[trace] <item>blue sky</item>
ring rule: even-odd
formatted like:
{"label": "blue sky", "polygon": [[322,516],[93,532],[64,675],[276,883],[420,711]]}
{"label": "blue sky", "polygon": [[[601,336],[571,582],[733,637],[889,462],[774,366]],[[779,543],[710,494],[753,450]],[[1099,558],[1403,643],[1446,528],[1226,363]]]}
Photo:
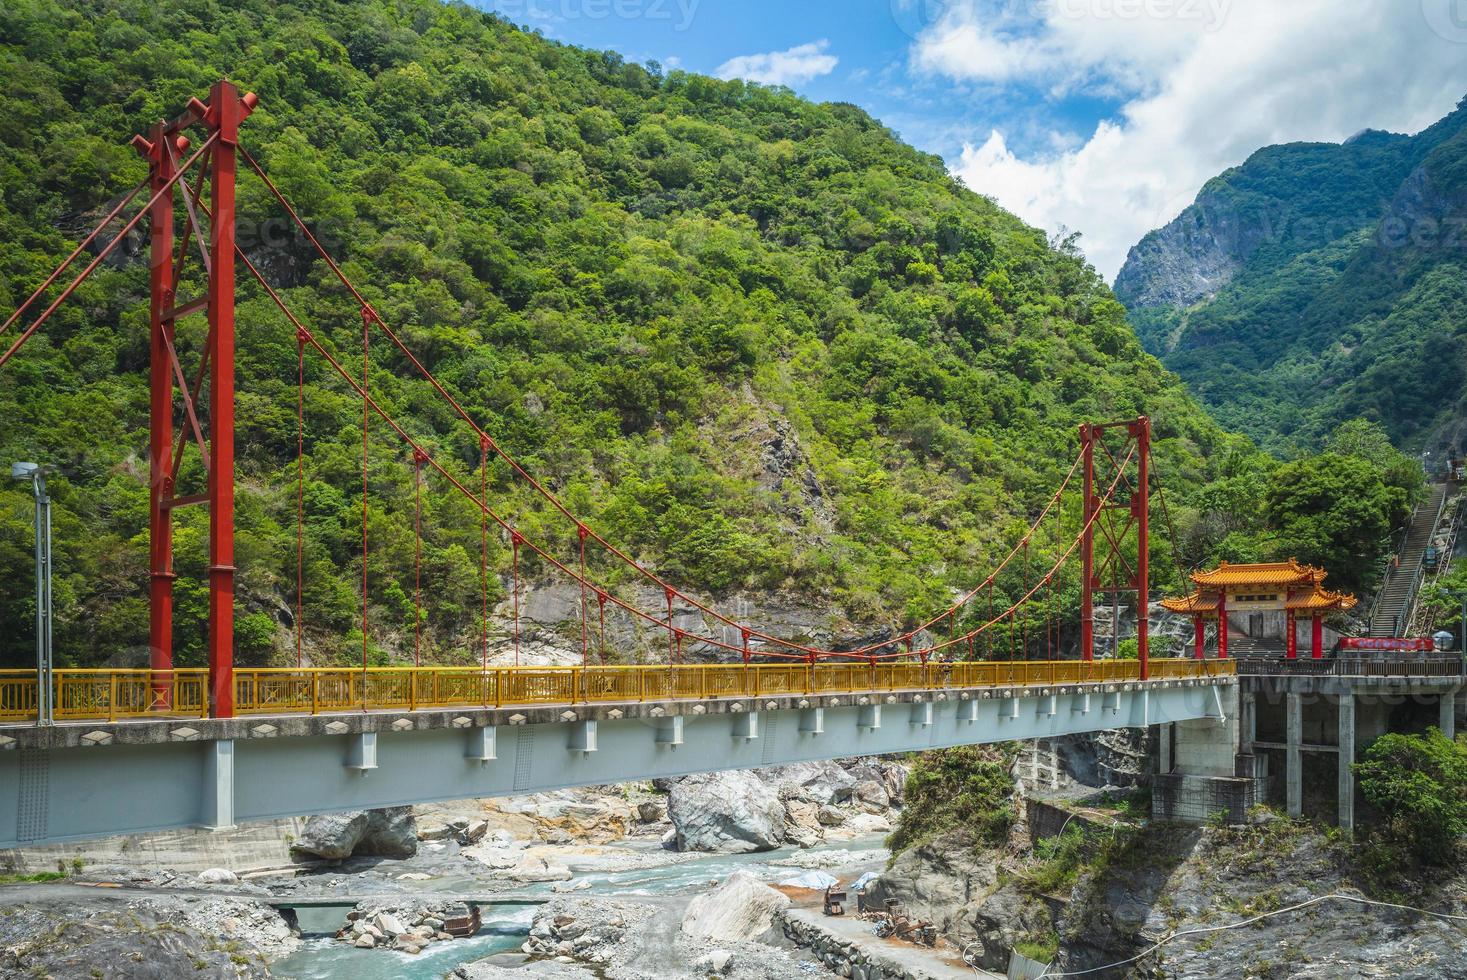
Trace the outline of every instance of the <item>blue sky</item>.
{"label": "blue sky", "polygon": [[807,98],[858,103],[919,148],[939,154],[967,184],[1049,232],[1080,231],[1082,247],[1107,279],[1114,277],[1131,243],[1184,208],[1204,181],[1265,144],[1298,140],[1342,140],[1365,126],[1413,133],[1448,112],[1467,92],[1467,0],[805,0],[475,0],[476,5],[559,40],[701,73],[785,84]]}
{"label": "blue sky", "polygon": [[[781,3],[753,0],[476,0],[476,5],[522,25],[536,27],[549,38],[579,45],[616,50],[635,62],[660,61],[663,65],[716,76],[722,67],[750,55],[797,51],[792,59],[771,69],[785,68],[790,87],[812,100],[856,102],[901,134],[906,141],[947,158],[956,158],[973,133],[999,127],[1015,134],[1010,146],[1023,151],[1048,149],[1055,126],[1079,141],[1091,134],[1099,120],[1119,108],[1120,99],[1081,94],[1051,100],[1032,86],[1011,87],[988,99],[982,90],[955,92],[953,80],[932,73],[909,71],[909,54],[918,37],[940,17],[944,6],[931,0],[812,0]],[[806,78],[797,66],[807,61],[797,50],[812,44],[820,48],[809,55],[836,59],[834,67]],[[1042,116],[1043,125],[1028,125]]]}

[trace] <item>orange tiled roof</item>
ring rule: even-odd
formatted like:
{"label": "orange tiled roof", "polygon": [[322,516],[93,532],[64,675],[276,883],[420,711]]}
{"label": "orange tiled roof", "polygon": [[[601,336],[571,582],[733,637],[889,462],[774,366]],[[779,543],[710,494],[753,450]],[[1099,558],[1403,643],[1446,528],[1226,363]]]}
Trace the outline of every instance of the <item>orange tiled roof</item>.
{"label": "orange tiled roof", "polygon": [[1286,601],[1286,608],[1295,611],[1308,611],[1332,609],[1348,610],[1354,607],[1358,601],[1354,595],[1331,592],[1316,588],[1313,592],[1301,596],[1291,597]]}
{"label": "orange tiled roof", "polygon": [[1178,613],[1216,613],[1218,602],[1216,593],[1205,597],[1199,592],[1194,592],[1187,596],[1178,598],[1166,598],[1161,601],[1161,605],[1170,611]]}
{"label": "orange tiled roof", "polygon": [[1243,564],[1231,564],[1223,561],[1215,570],[1193,573],[1192,580],[1201,586],[1224,587],[1254,585],[1269,586],[1301,585],[1321,582],[1326,574],[1323,570],[1298,563],[1296,559],[1291,558],[1286,562]]}

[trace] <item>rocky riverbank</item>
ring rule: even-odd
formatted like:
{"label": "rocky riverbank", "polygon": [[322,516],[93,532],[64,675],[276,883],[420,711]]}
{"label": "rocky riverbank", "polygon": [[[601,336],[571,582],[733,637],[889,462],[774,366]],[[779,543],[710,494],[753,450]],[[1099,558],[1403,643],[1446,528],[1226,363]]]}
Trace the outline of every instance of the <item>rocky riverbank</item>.
{"label": "rocky riverbank", "polygon": [[[1082,971],[1098,980],[1163,976],[1185,980],[1366,977],[1467,978],[1467,878],[1459,870],[1392,886],[1397,892],[1383,897],[1368,873],[1369,851],[1319,827],[1259,809],[1249,825],[1197,827],[1139,819],[1146,805],[1084,787],[1080,780],[1096,768],[1084,762],[1062,774],[1044,800],[1013,798],[1015,819],[1003,843],[980,840],[965,826],[930,835],[896,856],[868,893],[878,901],[894,898],[911,917],[926,919],[975,966],[1002,973],[1013,950],[1050,964],[1059,973]],[[1016,765],[1016,777],[1029,777],[1032,759],[1024,757]],[[1437,915],[1371,902],[1384,897]],[[1057,753],[1062,766],[1075,747]]]}
{"label": "rocky riverbank", "polygon": [[[439,948],[456,946],[441,926],[469,897],[483,903],[498,895],[539,895],[554,902],[554,914],[584,921],[593,907],[626,906],[621,929],[596,919],[573,938],[574,925],[549,923],[553,944],[516,955],[536,957],[533,976],[554,968],[544,965],[570,954],[607,977],[707,976],[728,966],[719,949],[743,963],[730,975],[788,977],[788,955],[745,935],[733,937],[685,918],[712,882],[724,881],[755,853],[784,849],[748,866],[757,879],[779,882],[819,868],[850,876],[880,865],[887,854],[869,840],[891,826],[906,775],[902,765],[879,760],[858,760],[622,786],[598,787],[494,800],[330,814],[280,826],[235,852],[235,867],[185,871],[155,864],[91,863],[76,855],[81,870],[66,882],[0,888],[0,906],[30,911],[8,919],[5,956],[14,971],[36,964],[42,975],[87,977],[85,948],[93,932],[109,937],[101,948],[149,950],[165,940],[174,953],[156,958],[163,964],[183,957],[200,976],[265,976],[271,963],[296,963],[340,929],[336,947],[383,964],[443,961]],[[136,840],[101,847],[92,854],[145,856],[160,852],[150,841]],[[478,966],[483,975],[522,968],[501,958]],[[306,932],[321,937],[304,943],[300,924],[314,908]],[[634,910],[651,907],[656,921],[644,923]],[[43,858],[13,854],[12,867]],[[281,856],[288,846],[295,867],[281,868]],[[618,889],[649,894],[615,898]],[[863,840],[854,851],[837,845]],[[301,906],[301,921],[288,908]]]}

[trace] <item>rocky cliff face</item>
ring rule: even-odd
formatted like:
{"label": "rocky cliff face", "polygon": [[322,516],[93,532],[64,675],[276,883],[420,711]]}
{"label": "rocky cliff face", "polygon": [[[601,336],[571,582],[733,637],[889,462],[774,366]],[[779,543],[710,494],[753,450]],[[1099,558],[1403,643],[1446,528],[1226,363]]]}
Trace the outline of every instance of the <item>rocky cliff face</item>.
{"label": "rocky cliff face", "polygon": [[1183,309],[1213,296],[1221,287],[1229,283],[1267,235],[1270,227],[1266,214],[1239,213],[1226,205],[1222,196],[1204,191],[1191,206],[1161,229],[1149,233],[1129,251],[1128,256],[1113,286],[1117,296],[1129,309],[1160,307]]}
{"label": "rocky cliff face", "polygon": [[1352,417],[1380,418],[1397,441],[1429,441],[1432,428],[1458,434],[1460,380],[1467,354],[1454,326],[1467,311],[1467,302],[1458,288],[1467,233],[1467,109],[1467,104],[1412,137],[1368,130],[1340,144],[1292,144],[1268,147],[1204,185],[1192,206],[1134,246],[1113,287],[1143,343],[1210,405],[1219,419],[1276,451],[1314,447],[1336,423]]}

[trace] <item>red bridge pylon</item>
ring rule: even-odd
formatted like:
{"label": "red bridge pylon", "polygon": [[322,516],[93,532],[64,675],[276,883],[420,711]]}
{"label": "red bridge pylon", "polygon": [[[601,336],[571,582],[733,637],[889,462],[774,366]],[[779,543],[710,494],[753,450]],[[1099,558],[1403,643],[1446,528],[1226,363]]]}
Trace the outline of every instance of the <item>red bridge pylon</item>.
{"label": "red bridge pylon", "polygon": [[[1113,613],[1112,634],[1118,634],[1119,597],[1123,592],[1136,594],[1138,656],[1142,680],[1149,676],[1149,637],[1148,633],[1150,419],[1144,416],[1130,421],[1082,424],[1079,431],[1083,471],[1081,627],[1081,656],[1086,662],[1094,659],[1094,601],[1096,594],[1111,596]],[[1096,456],[1101,463],[1104,485],[1124,491],[1124,498],[1118,493],[1096,494]],[[1115,450],[1107,440],[1108,433],[1121,432],[1125,440]],[[1124,547],[1134,527],[1136,550],[1133,558]],[[1097,529],[1102,547],[1097,564]]]}
{"label": "red bridge pylon", "polygon": [[[209,701],[214,717],[233,716],[235,333],[236,151],[240,125],[258,104],[253,92],[241,95],[232,83],[223,80],[213,85],[207,103],[193,98],[184,112],[171,121],[160,121],[132,143],[149,165],[150,215],[150,641],[155,698],[167,700],[173,660],[173,510],[190,505],[206,505],[210,513],[208,628]],[[174,339],[178,320],[203,312],[208,318],[207,337],[190,385],[179,358]],[[206,476],[205,487],[182,493],[177,481],[188,442],[196,443]],[[181,277],[195,250],[208,282],[203,296],[182,299],[177,295]],[[179,162],[191,143],[184,132],[200,125],[207,138],[187,162]],[[188,426],[174,438],[175,390],[182,403]],[[175,236],[176,213],[181,202],[185,216],[182,235]],[[208,375],[207,415],[201,423],[202,388]],[[210,206],[201,219],[204,183],[208,183]],[[188,172],[196,161],[198,176],[191,185]]]}

